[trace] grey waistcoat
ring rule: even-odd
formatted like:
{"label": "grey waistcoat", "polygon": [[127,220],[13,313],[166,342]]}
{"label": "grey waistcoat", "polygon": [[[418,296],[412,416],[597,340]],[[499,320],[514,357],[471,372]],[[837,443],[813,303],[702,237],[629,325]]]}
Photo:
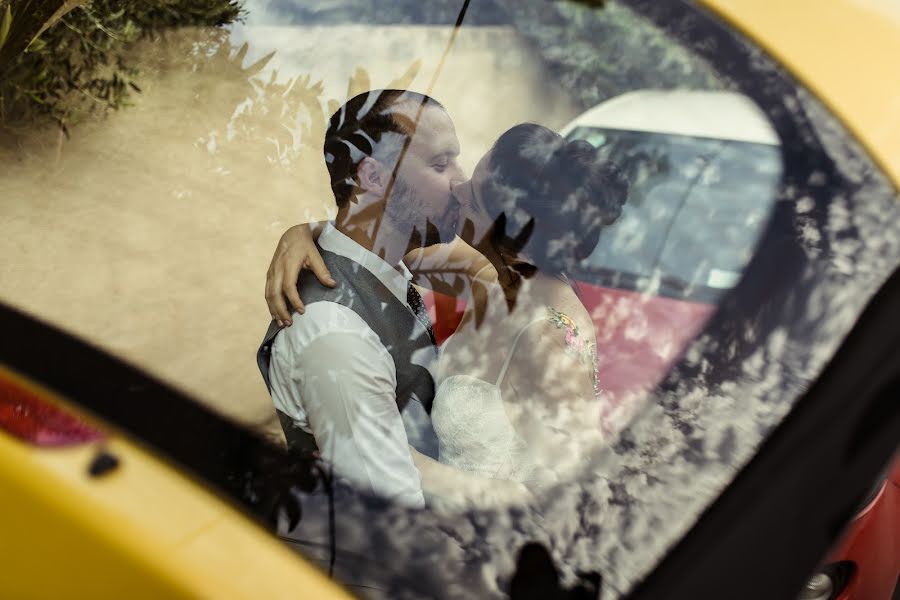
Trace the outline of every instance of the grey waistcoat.
{"label": "grey waistcoat", "polygon": [[[427,368],[421,365],[423,359],[436,360],[437,349],[408,306],[400,301],[367,269],[345,257],[320,249],[324,262],[338,283],[335,288],[328,288],[320,284],[311,271],[302,271],[297,286],[305,305],[323,301],[335,302],[353,310],[373,329],[392,358],[396,369],[396,400],[411,445],[428,456],[437,457],[437,442],[429,417],[435,390],[434,382]],[[313,436],[301,429],[290,416],[277,410],[290,451],[304,455],[317,449]],[[280,330],[273,320],[257,353],[257,363],[271,395],[269,372],[272,342]]]}

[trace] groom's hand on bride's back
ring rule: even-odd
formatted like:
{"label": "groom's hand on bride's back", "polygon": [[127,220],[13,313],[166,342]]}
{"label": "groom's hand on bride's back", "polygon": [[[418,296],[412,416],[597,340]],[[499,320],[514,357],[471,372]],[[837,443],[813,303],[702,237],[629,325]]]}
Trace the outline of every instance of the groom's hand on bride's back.
{"label": "groom's hand on bride's back", "polygon": [[336,283],[324,263],[315,242],[313,234],[308,224],[300,224],[290,228],[281,236],[268,269],[265,290],[265,296],[270,314],[280,327],[292,325],[291,307],[301,314],[306,311],[297,289],[296,283],[300,272],[303,268],[311,270],[322,284],[328,287],[334,287]]}

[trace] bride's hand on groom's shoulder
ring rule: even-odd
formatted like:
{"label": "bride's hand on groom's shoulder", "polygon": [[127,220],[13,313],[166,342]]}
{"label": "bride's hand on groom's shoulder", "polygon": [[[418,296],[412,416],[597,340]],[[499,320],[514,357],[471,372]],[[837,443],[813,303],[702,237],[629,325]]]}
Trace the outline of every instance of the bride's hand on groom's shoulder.
{"label": "bride's hand on groom's shoulder", "polygon": [[334,287],[336,283],[324,263],[315,242],[315,237],[309,224],[300,224],[290,228],[281,236],[267,272],[265,296],[270,314],[280,327],[292,325],[291,312],[288,303],[301,315],[306,311],[296,285],[300,271],[305,268],[311,270],[322,284],[328,287]]}

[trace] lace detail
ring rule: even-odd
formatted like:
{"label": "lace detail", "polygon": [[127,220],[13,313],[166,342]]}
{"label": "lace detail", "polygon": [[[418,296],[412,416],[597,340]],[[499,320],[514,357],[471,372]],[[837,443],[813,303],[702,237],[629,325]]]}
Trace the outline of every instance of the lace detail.
{"label": "lace detail", "polygon": [[439,461],[450,466],[490,478],[515,480],[523,482],[529,479],[534,468],[527,446],[512,425],[505,410],[499,387],[469,375],[452,375],[441,382],[434,400],[432,414],[432,423],[439,442]]}
{"label": "lace detail", "polygon": [[[485,477],[518,481],[535,488],[543,487],[556,478],[554,472],[542,464],[515,429],[507,414],[501,392],[501,384],[519,338],[529,325],[522,328],[516,336],[497,381],[492,383],[466,374],[452,374],[440,381],[435,396],[431,414],[433,427],[438,439],[439,461],[449,466]],[[565,331],[567,352],[590,365],[595,393],[599,394],[596,373],[596,354],[594,341],[583,338],[573,320],[563,313],[548,306],[549,313],[530,324],[549,321]],[[580,417],[585,418],[591,407],[597,407],[597,398],[585,399],[587,410]],[[552,425],[553,416],[548,414],[548,426]]]}

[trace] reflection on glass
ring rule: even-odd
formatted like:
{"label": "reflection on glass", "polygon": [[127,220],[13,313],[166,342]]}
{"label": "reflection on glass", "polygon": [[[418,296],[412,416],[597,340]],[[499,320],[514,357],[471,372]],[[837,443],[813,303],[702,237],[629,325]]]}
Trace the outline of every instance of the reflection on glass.
{"label": "reflection on glass", "polygon": [[[604,482],[594,457],[610,446],[751,262],[772,208],[782,168],[777,142],[678,128],[698,112],[670,101],[665,127],[649,126],[654,109],[634,107],[643,130],[626,119],[590,123],[589,110],[632,91],[655,87],[713,90],[724,87],[712,68],[643,17],[615,1],[595,9],[582,3],[499,0],[473,3],[460,31],[452,26],[462,2],[272,2],[247,2],[248,19],[227,29],[184,27],[138,42],[143,92],[110,119],[72,127],[70,141],[40,130],[19,145],[4,144],[4,288],[3,300],[60,324],[188,390],[201,401],[281,441],[282,429],[292,445],[316,428],[290,408],[311,400],[300,388],[314,378],[323,394],[349,389],[353,369],[361,388],[382,380],[389,402],[367,404],[356,422],[371,428],[369,439],[392,437],[395,461],[376,473],[358,467],[384,450],[378,445],[345,452],[354,420],[319,413],[341,440],[321,436],[304,450],[357,488],[336,515],[347,581],[365,573],[398,574],[386,587],[406,585],[404,567],[437,551],[428,577],[452,579],[481,593],[500,595],[522,536],[560,535],[559,553],[569,552],[574,515],[552,516],[549,505],[583,483],[584,514],[598,518],[628,493]],[[333,229],[369,253],[370,267],[396,284],[368,317],[412,349],[404,358],[385,351],[388,333],[376,337],[371,361],[347,350],[369,333],[340,318],[350,340],[285,366],[280,421],[249,357],[267,318],[260,285],[272,246],[288,225],[332,218]],[[406,111],[397,154],[379,155],[326,138],[349,100],[356,115],[373,107],[357,95],[381,87],[429,93],[441,106]],[[313,554],[333,525],[313,498],[289,538]],[[326,294],[304,273],[305,320],[317,327],[338,317],[320,312]],[[414,292],[423,294],[442,333],[438,358]],[[411,368],[412,381],[431,379],[431,392],[411,385],[404,403],[389,377]],[[339,213],[334,188],[347,180],[356,203]],[[342,291],[359,273],[329,263]],[[511,505],[531,510],[513,526],[504,516]],[[347,157],[352,168],[337,178],[328,166]],[[361,199],[365,177],[384,188]],[[474,525],[461,524],[478,510],[495,511]],[[366,155],[378,160],[371,173],[359,171]],[[408,287],[401,259],[419,287]],[[320,249],[334,254],[337,246],[320,240]],[[744,130],[733,118],[725,131]],[[600,539],[594,529],[577,535]]]}
{"label": "reflection on glass", "polygon": [[607,228],[589,257],[579,267],[580,290],[591,310],[598,337],[598,370],[606,392],[602,421],[605,431],[619,430],[640,407],[639,398],[658,383],[703,325],[725,293],[737,284],[766,225],[782,170],[780,148],[770,124],[754,105],[736,93],[720,91],[671,91],[649,90],[629,93],[592,108],[568,125],[568,139],[584,139],[598,148],[601,155],[624,166],[632,183],[630,198],[619,221]]}
{"label": "reflection on glass", "polygon": [[620,222],[609,228],[587,262],[587,268],[612,270],[622,277],[641,278],[648,282],[658,270],[663,294],[677,297],[688,294],[714,304],[724,291],[733,287],[752,254],[753,247],[765,225],[772,193],[780,178],[780,154],[778,146],[659,133],[605,130],[601,131],[579,128],[569,135],[571,139],[603,140],[598,143],[604,155],[624,162],[634,183],[633,194]]}

